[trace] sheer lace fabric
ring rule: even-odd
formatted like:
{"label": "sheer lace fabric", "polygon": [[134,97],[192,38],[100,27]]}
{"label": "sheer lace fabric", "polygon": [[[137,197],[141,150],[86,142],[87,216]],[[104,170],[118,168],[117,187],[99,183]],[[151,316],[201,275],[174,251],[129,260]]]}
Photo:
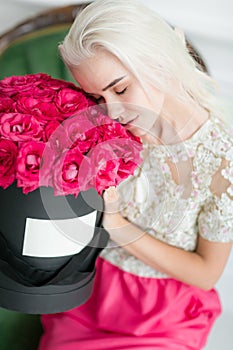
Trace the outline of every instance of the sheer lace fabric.
{"label": "sheer lace fabric", "polygon": [[[167,146],[144,144],[143,157],[144,161],[142,166],[138,168],[135,174],[122,183],[119,188],[122,215],[146,232],[158,239],[172,245],[188,251],[195,250],[199,233],[206,240],[217,242],[233,242],[233,134],[216,116],[212,116],[190,139],[177,144]],[[110,242],[107,248],[101,253],[102,257],[126,271],[145,277],[167,277],[128,253],[122,248],[116,247],[115,243]]]}

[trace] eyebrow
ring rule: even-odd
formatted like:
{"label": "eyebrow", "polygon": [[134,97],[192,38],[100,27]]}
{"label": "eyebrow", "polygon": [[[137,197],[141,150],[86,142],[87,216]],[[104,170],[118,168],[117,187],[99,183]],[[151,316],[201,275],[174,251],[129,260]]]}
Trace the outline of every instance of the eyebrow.
{"label": "eyebrow", "polygon": [[114,80],[110,83],[104,88],[103,87],[102,91],[105,91],[111,87],[112,87],[124,78],[127,76],[125,75],[123,76],[118,78]]}

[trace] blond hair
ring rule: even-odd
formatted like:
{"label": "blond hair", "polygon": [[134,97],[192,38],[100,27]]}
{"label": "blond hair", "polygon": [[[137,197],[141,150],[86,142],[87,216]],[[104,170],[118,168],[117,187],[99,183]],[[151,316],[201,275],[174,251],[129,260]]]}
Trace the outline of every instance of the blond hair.
{"label": "blond hair", "polygon": [[198,63],[191,55],[186,45],[185,38],[156,13],[149,8],[134,0],[96,0],[81,11],[76,18],[63,42],[59,46],[60,53],[67,67],[73,68],[78,66],[83,61],[95,55],[97,51],[102,49],[111,53],[118,58],[127,69],[143,84],[143,81],[148,82],[161,91],[165,92],[171,90],[171,82],[175,80],[179,81],[185,92],[186,96],[190,97],[203,107],[214,113],[220,107],[218,99],[216,97],[216,82],[207,74],[202,69]]}

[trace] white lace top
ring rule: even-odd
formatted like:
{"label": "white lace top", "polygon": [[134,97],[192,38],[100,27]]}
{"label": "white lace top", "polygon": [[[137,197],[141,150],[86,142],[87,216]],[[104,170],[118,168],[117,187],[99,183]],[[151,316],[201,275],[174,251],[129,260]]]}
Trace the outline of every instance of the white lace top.
{"label": "white lace top", "polygon": [[[233,242],[233,133],[217,118],[212,116],[190,139],[177,144],[166,146],[148,144],[144,145],[143,156],[143,165],[135,171],[135,176],[131,176],[119,186],[119,190],[121,198],[121,207],[122,215],[148,233],[160,240],[189,251],[195,250],[199,234],[207,240],[218,242]],[[146,277],[167,277],[166,275],[157,271],[131,255],[122,248],[117,247],[111,240],[107,247],[102,251],[101,256],[122,269],[131,273]]]}

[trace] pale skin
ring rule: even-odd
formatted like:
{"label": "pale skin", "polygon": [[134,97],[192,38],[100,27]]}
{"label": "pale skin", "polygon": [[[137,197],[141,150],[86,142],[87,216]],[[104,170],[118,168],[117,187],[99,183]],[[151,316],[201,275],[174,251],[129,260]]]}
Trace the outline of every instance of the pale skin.
{"label": "pale skin", "polygon": [[[93,57],[83,62],[77,67],[71,70],[74,77],[79,84],[86,92],[107,105],[108,113],[112,119],[117,119],[134,134],[141,137],[141,139],[151,143],[174,143],[179,140],[188,139],[209,117],[208,111],[197,105],[194,101],[180,102],[171,95],[160,92],[155,87],[148,85],[152,98],[148,95],[134,76],[124,67],[120,61],[111,54],[105,51],[100,51]],[[111,188],[104,192],[105,209],[103,225],[110,235],[111,239],[130,253],[157,270],[164,272],[173,278],[205,290],[209,290],[215,286],[224,269],[232,247],[232,243],[220,243],[207,241],[200,236],[195,251],[191,252],[169,245],[151,236],[123,217],[118,208],[118,196],[117,189]],[[150,112],[140,116],[140,108],[144,108]],[[174,81],[174,86],[179,90],[181,85]]]}

